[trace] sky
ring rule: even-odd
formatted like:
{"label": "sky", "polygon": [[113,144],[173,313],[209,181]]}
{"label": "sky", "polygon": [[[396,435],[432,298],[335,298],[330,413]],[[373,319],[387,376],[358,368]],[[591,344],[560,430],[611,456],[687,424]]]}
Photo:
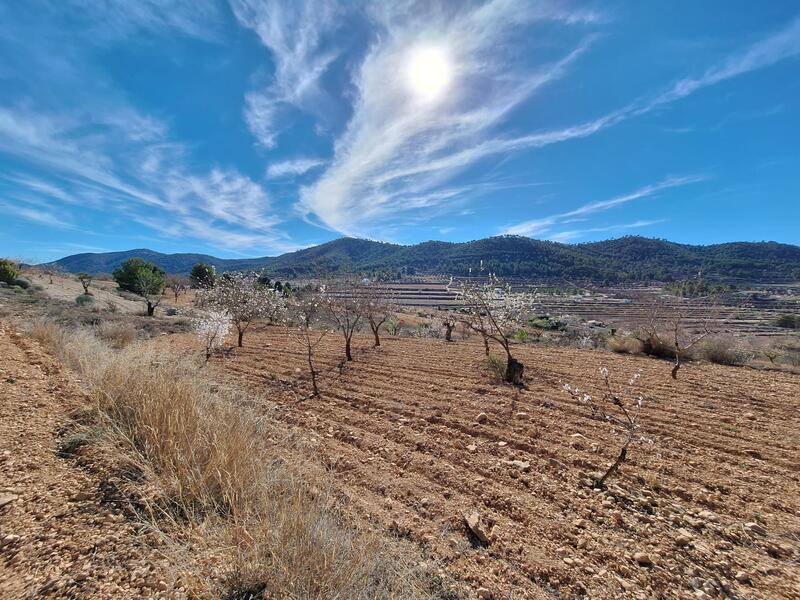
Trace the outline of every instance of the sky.
{"label": "sky", "polygon": [[408,244],[434,239],[461,241],[508,233],[574,244],[632,234],[700,245],[738,240],[800,244],[800,5],[796,1],[692,0],[573,2],[554,0],[432,1],[226,0],[0,0],[0,254],[38,262],[76,253],[148,248],[165,252],[201,252],[229,258],[274,255],[348,236]]}

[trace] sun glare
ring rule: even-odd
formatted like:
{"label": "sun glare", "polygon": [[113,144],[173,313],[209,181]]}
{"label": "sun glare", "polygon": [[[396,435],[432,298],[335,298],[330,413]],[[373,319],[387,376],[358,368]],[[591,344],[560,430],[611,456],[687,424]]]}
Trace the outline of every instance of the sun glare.
{"label": "sun glare", "polygon": [[414,95],[421,100],[428,102],[435,101],[442,97],[450,85],[452,74],[452,68],[445,51],[437,47],[422,47],[412,51],[408,65],[407,75],[409,88]]}

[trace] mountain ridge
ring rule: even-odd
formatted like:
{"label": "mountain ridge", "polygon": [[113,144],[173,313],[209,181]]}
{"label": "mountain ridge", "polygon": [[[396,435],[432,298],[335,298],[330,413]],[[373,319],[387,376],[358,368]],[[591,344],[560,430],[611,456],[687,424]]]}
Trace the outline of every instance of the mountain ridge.
{"label": "mountain ridge", "polygon": [[497,236],[465,242],[428,241],[412,245],[402,245],[355,238],[342,238],[279,256],[238,259],[225,259],[199,253],[166,254],[147,249],[71,255],[46,264],[58,266],[68,272],[108,273],[115,270],[125,259],[137,256],[156,263],[167,272],[186,274],[197,261],[212,264],[219,272],[241,270],[267,270],[271,275],[287,278],[351,272],[388,275],[429,273],[460,276],[478,272],[480,267],[504,277],[556,280],[561,279],[601,282],[667,281],[694,276],[699,272],[712,279],[748,281],[758,283],[800,281],[800,246],[770,242],[733,242],[709,245],[691,245],[637,236],[629,236],[596,242],[566,244],[517,236]]}

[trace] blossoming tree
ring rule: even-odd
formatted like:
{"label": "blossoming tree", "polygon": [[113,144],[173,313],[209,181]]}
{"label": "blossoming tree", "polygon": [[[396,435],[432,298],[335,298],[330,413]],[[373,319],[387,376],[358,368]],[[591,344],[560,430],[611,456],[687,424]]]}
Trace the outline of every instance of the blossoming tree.
{"label": "blossoming tree", "polygon": [[238,334],[237,346],[242,347],[244,334],[253,322],[257,320],[262,320],[268,323],[275,323],[281,321],[286,309],[286,301],[282,294],[260,285],[256,276],[250,274],[236,273],[230,273],[218,279],[216,286],[201,292],[201,304],[227,313]]}
{"label": "blossoming tree", "polygon": [[489,351],[489,339],[501,345],[506,354],[507,363],[504,378],[506,382],[518,385],[522,384],[524,365],[512,355],[511,338],[514,329],[524,324],[525,320],[535,311],[536,297],[533,292],[515,292],[509,284],[501,282],[495,275],[490,275],[486,282],[478,284],[466,283],[460,295],[465,307],[466,315],[460,320],[466,327],[481,334],[487,355]]}

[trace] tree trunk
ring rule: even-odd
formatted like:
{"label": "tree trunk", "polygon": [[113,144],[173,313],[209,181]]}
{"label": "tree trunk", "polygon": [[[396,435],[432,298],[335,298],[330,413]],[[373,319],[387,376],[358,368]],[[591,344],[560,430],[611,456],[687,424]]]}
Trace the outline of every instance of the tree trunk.
{"label": "tree trunk", "polygon": [[147,316],[154,316],[155,304],[154,306],[151,302],[147,301]]}
{"label": "tree trunk", "polygon": [[627,445],[621,449],[619,454],[616,460],[603,475],[595,484],[594,487],[600,489],[604,487],[606,479],[617,471],[620,465],[623,463],[626,458],[627,452]]}
{"label": "tree trunk", "polygon": [[445,323],[445,328],[446,332],[445,337],[445,341],[450,342],[452,341],[452,332],[454,327],[450,325],[446,324]]}
{"label": "tree trunk", "polygon": [[371,323],[370,324],[374,337],[374,347],[379,347],[380,345],[379,330],[379,326],[376,327],[376,326]]}
{"label": "tree trunk", "polygon": [[238,347],[243,347],[243,337],[244,331],[240,330],[238,332]]}
{"label": "tree trunk", "polygon": [[523,381],[524,364],[514,358],[509,353],[508,357],[505,378],[507,382],[516,385],[521,385]]}
{"label": "tree trunk", "polygon": [[486,356],[490,356],[490,350],[488,341],[488,337],[486,335],[482,334],[485,351]]}
{"label": "tree trunk", "polygon": [[677,379],[677,375],[680,368],[682,364],[682,361],[680,353],[676,353],[675,365],[674,366],[671,372],[671,376],[673,379]]}
{"label": "tree trunk", "polygon": [[307,357],[309,369],[311,376],[312,385],[313,391],[313,396],[318,396],[319,394],[316,378],[316,374],[314,368],[312,358],[312,350],[309,345],[307,348]]}
{"label": "tree trunk", "polygon": [[346,361],[351,361],[353,360],[351,350],[351,338],[347,336],[345,347]]}

